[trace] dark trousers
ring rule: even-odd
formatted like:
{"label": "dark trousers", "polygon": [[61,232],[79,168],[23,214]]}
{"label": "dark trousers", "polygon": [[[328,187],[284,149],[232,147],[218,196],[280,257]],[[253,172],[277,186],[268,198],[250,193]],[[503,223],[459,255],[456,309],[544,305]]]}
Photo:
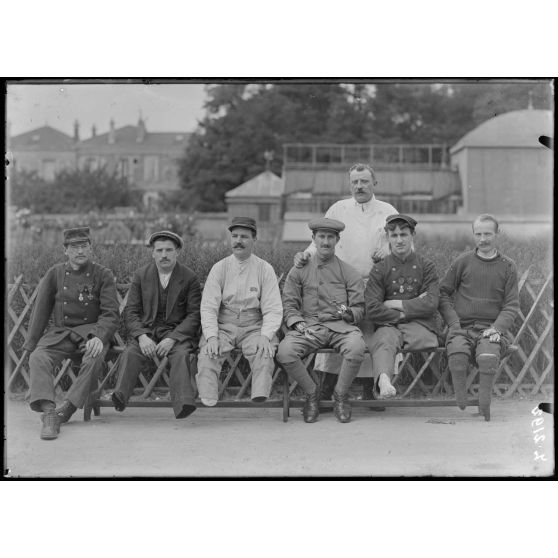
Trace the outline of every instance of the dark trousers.
{"label": "dark trousers", "polygon": [[[33,411],[41,412],[41,400],[55,401],[55,395],[53,371],[63,360],[80,351],[79,346],[67,337],[55,345],[47,347],[37,347],[29,356],[30,378],[30,405]],[[78,375],[64,398],[70,401],[76,408],[82,408],[91,390],[92,382],[97,382],[108,348],[107,344],[96,358],[89,356],[83,357]]]}
{"label": "dark trousers", "polygon": [[[190,365],[190,357],[191,347],[190,343],[176,343],[168,354],[170,389],[171,400],[175,416],[181,412],[183,405],[190,405],[195,406],[195,393],[191,378]],[[119,359],[118,379],[115,391],[121,392],[127,402],[135,387],[140,370],[148,358],[142,354],[138,343],[135,339],[130,341]]]}

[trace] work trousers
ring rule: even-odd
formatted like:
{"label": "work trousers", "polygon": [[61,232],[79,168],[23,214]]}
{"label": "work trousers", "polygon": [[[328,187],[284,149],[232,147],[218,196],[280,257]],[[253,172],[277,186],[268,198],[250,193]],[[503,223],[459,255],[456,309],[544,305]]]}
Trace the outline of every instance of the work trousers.
{"label": "work trousers", "polygon": [[[175,417],[181,412],[184,405],[195,406],[195,392],[190,373],[190,355],[192,348],[191,342],[177,342],[168,353],[170,395]],[[138,341],[134,339],[129,342],[119,359],[118,378],[115,391],[122,393],[127,403],[135,387],[140,370],[149,358],[142,353]]]}
{"label": "work trousers", "polygon": [[414,322],[406,322],[391,326],[381,326],[377,328],[370,340],[368,346],[372,361],[373,374],[375,378],[384,373],[391,377],[393,373],[395,364],[396,354],[402,350],[425,350],[435,348],[439,346],[437,335],[421,324]]}
{"label": "work trousers", "polygon": [[470,361],[476,364],[476,358],[481,354],[493,354],[497,356],[499,361],[506,351],[509,345],[508,341],[502,334],[500,342],[490,342],[488,338],[481,337],[481,333],[489,326],[476,326],[466,329],[457,329],[449,332],[446,341],[446,348],[448,357],[454,354],[462,353],[467,355]]}
{"label": "work trousers", "polygon": [[343,361],[340,367],[336,390],[340,395],[347,392],[352,382],[358,373],[366,348],[361,331],[357,330],[344,333],[338,333],[320,325],[316,325],[311,327],[315,334],[315,339],[310,339],[295,330],[290,330],[279,346],[277,357],[278,361],[288,373],[290,377],[299,383],[306,393],[311,393],[316,386],[301,359],[308,355],[309,353],[322,348],[332,348],[342,355]]}
{"label": "work trousers", "polygon": [[[337,375],[341,369],[343,358],[341,354],[335,353],[318,353],[314,363],[314,370],[329,373]],[[363,336],[365,344],[369,347],[374,331],[374,323],[368,320],[364,319],[358,324]],[[365,354],[357,375],[358,377],[367,378],[373,377],[373,372],[371,359],[369,354]]]}
{"label": "work trousers", "polygon": [[[228,354],[234,349],[240,348],[250,367],[252,373],[251,388],[251,398],[269,397],[271,390],[273,372],[275,367],[274,359],[256,353],[256,339],[261,335],[262,317],[260,311],[243,311],[239,313],[220,310],[218,322],[218,338],[221,355],[216,358],[210,358],[207,353],[207,341],[203,335],[200,342],[200,349],[198,359],[198,371],[196,378],[199,395],[201,399],[218,399],[218,381],[222,366]],[[271,344],[274,350],[278,347],[278,338],[274,335]]]}
{"label": "work trousers", "polygon": [[[66,337],[55,345],[44,347],[39,346],[29,355],[30,379],[30,406],[34,411],[41,412],[41,400],[55,402],[54,378],[53,373],[55,368],[59,366],[63,360],[76,353],[83,352],[83,344],[79,345]],[[99,355],[95,357],[88,356],[82,358],[78,375],[65,396],[75,407],[82,408],[91,390],[92,385],[96,385],[109,345],[105,345]]]}

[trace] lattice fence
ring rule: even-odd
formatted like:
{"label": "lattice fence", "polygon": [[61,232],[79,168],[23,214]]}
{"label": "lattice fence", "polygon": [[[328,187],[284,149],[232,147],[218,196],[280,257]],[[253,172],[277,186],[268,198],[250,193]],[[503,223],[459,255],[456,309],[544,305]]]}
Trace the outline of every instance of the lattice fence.
{"label": "lattice fence", "polygon": [[[522,396],[541,394],[547,397],[552,397],[554,378],[553,343],[553,278],[552,274],[543,281],[531,277],[529,268],[521,276],[519,284],[520,290],[521,310],[515,324],[514,343],[518,349],[499,367],[493,393],[507,399],[515,394]],[[37,286],[25,284],[21,275],[8,287],[5,329],[8,333],[6,342],[5,383],[7,394],[26,392],[29,386],[29,374],[27,356],[22,347],[27,336],[28,321],[37,293]],[[418,397],[451,394],[452,390],[446,363],[444,351],[432,351],[428,353],[405,353],[396,382],[398,390],[403,397]],[[251,375],[246,362],[238,351],[228,357],[220,377],[220,398],[240,399],[249,392]],[[150,396],[157,389],[168,385],[167,370],[156,370],[152,367],[147,367],[140,373],[138,386],[142,397]],[[55,385],[59,391],[66,391],[75,377],[75,371],[70,361],[65,361],[55,373]],[[117,284],[120,312],[125,306],[129,284]],[[107,365],[111,375],[105,378],[102,386],[113,387],[115,380],[114,355]],[[472,369],[468,378],[468,389],[471,394],[477,395],[477,371]],[[276,367],[273,377],[274,386],[281,384],[281,375]],[[116,336],[117,346],[124,346],[122,329]],[[308,357],[307,366],[312,367],[313,357]]]}

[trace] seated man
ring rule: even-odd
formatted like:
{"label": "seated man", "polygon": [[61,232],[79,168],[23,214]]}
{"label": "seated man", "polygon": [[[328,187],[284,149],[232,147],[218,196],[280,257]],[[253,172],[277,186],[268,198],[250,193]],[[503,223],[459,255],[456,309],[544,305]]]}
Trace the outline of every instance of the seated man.
{"label": "seated man", "polygon": [[414,251],[413,239],[417,222],[411,217],[403,214],[387,216],[385,228],[390,249],[390,254],[372,268],[365,290],[366,317],[377,327],[369,345],[378,398],[383,399],[395,396],[396,391],[391,383],[397,352],[402,349],[417,350],[438,347],[438,337],[435,317],[439,301],[438,279],[434,263]]}
{"label": "seated man", "polygon": [[[112,272],[104,267],[91,261],[91,244],[88,227],[63,230],[64,246],[67,262],[56,265],[49,269],[41,281],[30,321],[28,335],[23,349],[31,352],[29,359],[30,375],[30,406],[33,411],[43,412],[41,438],[46,440],[57,439],[61,424],[68,421],[77,408],[82,408],[91,390],[92,382],[96,380],[112,338],[118,326],[118,304],[115,282]],[[55,410],[55,398],[53,371],[64,359],[75,353],[83,354],[78,376],[67,393],[64,402]],[[44,333],[52,313],[54,326]]]}
{"label": "seated man", "polygon": [[154,261],[142,267],[135,272],[122,316],[129,336],[129,342],[119,360],[118,379],[112,399],[116,411],[124,411],[135,386],[140,369],[147,359],[157,356],[161,358],[168,357],[170,393],[174,414],[177,419],[185,418],[195,411],[194,390],[190,373],[190,353],[196,350],[200,321],[199,309],[201,293],[199,280],[192,270],[176,261],[183,244],[181,237],[170,231],[161,231],[152,234],[148,241]]}
{"label": "seated man", "polygon": [[489,422],[492,385],[500,360],[509,345],[510,330],[519,311],[519,300],[517,270],[513,261],[496,250],[499,228],[498,221],[492,215],[482,214],[473,221],[473,232],[476,248],[461,255],[453,262],[440,284],[440,312],[449,329],[446,342],[449,366],[458,406],[464,411],[467,403],[466,381],[469,364],[476,362],[479,369],[479,412]]}
{"label": "seated man", "polygon": [[321,348],[331,347],[342,354],[344,358],[333,393],[335,417],[342,423],[350,422],[351,408],[348,398],[348,391],[360,368],[366,348],[361,331],[357,325],[364,313],[363,283],[358,271],[335,256],[335,247],[345,226],[342,222],[333,219],[319,218],[308,223],[317,251],[303,268],[293,267],[287,276],[283,292],[284,320],[289,331],[279,346],[277,359],[291,378],[298,382],[306,394],[306,400],[303,410],[304,422],[312,423],[317,421],[319,414],[319,392],[301,359],[311,352]]}
{"label": "seated man", "polygon": [[210,271],[204,287],[201,305],[201,321],[203,333],[198,360],[198,373],[196,377],[200,397],[203,405],[214,406],[218,400],[218,380],[226,355],[235,348],[240,348],[249,363],[252,374],[251,398],[254,403],[264,403],[270,395],[274,365],[274,356],[278,341],[276,333],[281,324],[282,314],[281,300],[276,273],[271,265],[253,254],[257,233],[255,219],[244,217],[234,217],[229,227],[232,254],[216,263]]}

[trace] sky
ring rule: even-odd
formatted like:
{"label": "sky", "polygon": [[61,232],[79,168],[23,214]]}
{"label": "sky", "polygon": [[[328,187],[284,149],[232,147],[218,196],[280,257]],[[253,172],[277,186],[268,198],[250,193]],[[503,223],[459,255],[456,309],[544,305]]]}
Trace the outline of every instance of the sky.
{"label": "sky", "polygon": [[6,121],[10,123],[10,132],[12,136],[40,127],[46,124],[73,137],[74,121],[78,119],[80,139],[86,139],[92,136],[91,129],[94,124],[99,135],[108,131],[110,119],[114,119],[116,128],[137,123],[141,110],[148,132],[192,132],[204,115],[203,104],[205,99],[204,84],[110,84],[104,83],[64,84],[22,84],[13,81],[7,85]]}

